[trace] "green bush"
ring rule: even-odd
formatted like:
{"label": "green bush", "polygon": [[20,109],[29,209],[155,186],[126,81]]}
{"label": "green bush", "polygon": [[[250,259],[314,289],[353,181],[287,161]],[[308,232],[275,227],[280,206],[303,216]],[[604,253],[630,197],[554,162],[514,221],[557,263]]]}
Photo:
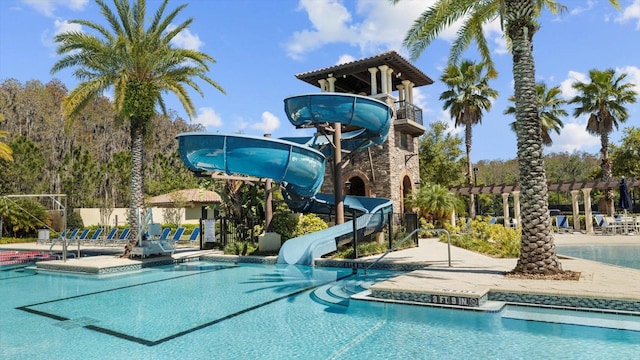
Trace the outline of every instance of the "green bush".
{"label": "green bush", "polygon": [[84,226],[82,218],[79,213],[73,212],[71,212],[67,214],[67,228],[70,229],[75,229],[77,228],[81,229],[85,227]]}
{"label": "green bush", "polygon": [[[375,241],[370,242],[358,243],[358,256],[363,257],[372,255],[381,254],[387,251],[388,247],[387,243],[379,243]],[[342,247],[335,252],[331,257],[335,259],[353,259],[353,246],[349,244]],[[408,240],[407,242],[413,242]]]}
{"label": "green bush", "polygon": [[292,214],[286,213],[278,213],[273,216],[271,224],[272,224],[273,231],[281,235],[282,239],[285,240],[292,238],[293,233],[298,223],[298,218]]}
{"label": "green bush", "polygon": [[315,214],[307,214],[301,216],[298,222],[292,235],[294,237],[301,236],[310,233],[322,230],[327,228],[329,226],[322,219]]}
{"label": "green bush", "polygon": [[[506,228],[502,225],[496,224],[491,224],[482,220],[472,220],[470,226],[466,233],[460,234],[451,234],[451,244],[463,248],[495,257],[504,258],[520,257],[521,231],[518,229]],[[442,235],[440,241],[446,241],[446,236]]]}
{"label": "green bush", "polygon": [[329,226],[320,217],[314,214],[298,215],[281,213],[274,215],[272,221],[273,231],[281,235],[282,239],[286,241],[286,240],[325,229]]}
{"label": "green bush", "polygon": [[253,254],[257,249],[256,244],[249,242],[234,242],[228,244],[224,249],[224,254],[231,255],[245,256]]}

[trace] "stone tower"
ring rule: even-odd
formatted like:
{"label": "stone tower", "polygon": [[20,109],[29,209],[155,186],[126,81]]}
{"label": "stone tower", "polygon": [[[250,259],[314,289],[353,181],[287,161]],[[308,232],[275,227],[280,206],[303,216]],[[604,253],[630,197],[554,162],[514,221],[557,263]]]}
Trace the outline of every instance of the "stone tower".
{"label": "stone tower", "polygon": [[[371,97],[386,103],[394,110],[393,118],[388,137],[386,142],[361,151],[342,154],[342,175],[339,180],[342,184],[342,194],[353,195],[388,198],[392,200],[395,213],[405,213],[404,197],[413,192],[419,182],[418,139],[425,131],[423,124],[422,110],[413,104],[413,89],[420,86],[432,84],[434,81],[394,51],[390,51],[371,57],[330,67],[298,74],[297,78],[319,88],[324,92],[336,92],[357,94]],[[334,168],[328,165],[321,191],[328,193],[334,193]],[[326,134],[327,128],[317,130]]]}

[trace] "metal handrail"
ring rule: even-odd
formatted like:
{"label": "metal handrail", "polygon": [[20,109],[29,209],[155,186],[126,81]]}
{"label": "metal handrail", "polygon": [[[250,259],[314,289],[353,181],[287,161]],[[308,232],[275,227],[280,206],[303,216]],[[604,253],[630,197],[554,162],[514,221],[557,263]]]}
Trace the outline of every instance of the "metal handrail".
{"label": "metal handrail", "polygon": [[420,231],[438,232],[437,233],[443,232],[447,235],[448,255],[448,266],[451,267],[451,249],[450,236],[449,232],[445,229],[438,229],[420,228],[413,231],[404,238],[395,244],[388,250],[382,255],[372,263],[364,269],[364,274],[366,275],[368,269],[369,269],[375,265],[381,260],[388,254],[396,249],[400,245],[408,239],[412,237],[412,235]]}

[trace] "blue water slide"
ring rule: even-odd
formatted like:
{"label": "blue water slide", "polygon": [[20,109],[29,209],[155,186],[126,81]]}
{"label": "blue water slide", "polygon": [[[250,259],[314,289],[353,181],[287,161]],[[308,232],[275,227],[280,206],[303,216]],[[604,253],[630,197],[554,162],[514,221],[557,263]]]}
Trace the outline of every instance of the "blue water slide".
{"label": "blue water slide", "polygon": [[[392,109],[386,104],[378,100],[365,96],[350,94],[326,92],[320,93],[297,95],[285,99],[285,112],[291,124],[297,127],[307,127],[326,123],[329,124],[338,122],[350,129],[342,134],[342,140],[341,145],[343,150],[354,151],[361,150],[371,146],[383,143],[387,138],[392,116]],[[332,147],[326,147],[328,140],[323,136],[308,138],[307,145],[317,148],[323,147],[329,151]],[[322,151],[328,156],[328,152]]]}
{"label": "blue water slide", "polygon": [[[187,167],[194,172],[214,171],[272,179],[284,183],[289,207],[296,211],[307,212],[331,213],[335,207],[333,195],[318,193],[324,177],[326,155],[312,147],[328,152],[331,147],[326,138],[321,136],[304,139],[294,138],[289,140],[229,134],[192,132],[178,134],[180,156]],[[321,125],[325,123],[340,123],[348,129],[342,135],[342,149],[356,151],[385,142],[389,130],[392,112],[391,108],[383,102],[359,95],[335,93],[316,93],[285,98],[285,110],[288,118],[293,125],[299,127]],[[286,241],[278,254],[278,263],[311,265],[315,258],[336,250],[338,241],[353,232],[353,221]],[[345,196],[343,202],[346,210],[352,212],[356,219],[356,230],[365,233],[379,230],[386,220],[386,214],[392,211],[392,203],[389,199]]]}
{"label": "blue water slide", "polygon": [[[313,260],[323,255],[337,250],[337,245],[340,240],[353,233],[354,227],[353,220],[335,226],[288,240],[282,246],[277,259],[277,263],[308,265],[313,264]],[[392,201],[384,198],[377,198],[353,196],[347,195],[343,200],[346,212],[354,212],[357,230],[363,235],[379,231],[386,222],[389,214],[392,210]],[[313,200],[319,204],[326,203],[331,207],[334,201],[331,194],[318,194]],[[317,205],[318,208],[310,208],[311,212],[323,212],[324,208]]]}
{"label": "blue water slide", "polygon": [[283,140],[235,134],[228,134],[193,132],[178,134],[180,156],[187,167],[194,172],[213,171],[221,171],[227,174],[237,174],[272,179],[279,182],[286,182],[289,190],[304,198],[311,198],[317,193],[322,183],[325,170],[325,156],[318,151],[307,146]]}

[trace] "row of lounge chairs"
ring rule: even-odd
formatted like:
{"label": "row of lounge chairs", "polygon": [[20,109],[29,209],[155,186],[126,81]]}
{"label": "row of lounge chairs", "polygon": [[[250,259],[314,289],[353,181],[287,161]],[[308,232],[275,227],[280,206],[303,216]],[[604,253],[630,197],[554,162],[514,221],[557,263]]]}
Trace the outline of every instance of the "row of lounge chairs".
{"label": "row of lounge chairs", "polygon": [[[611,235],[623,233],[640,233],[640,217],[621,217],[605,216],[601,214],[595,214],[593,218],[594,224],[594,231],[597,233],[607,234]],[[558,233],[565,232],[572,232],[574,228],[569,226],[568,216],[563,215],[558,215],[555,217],[556,221],[556,228]]]}
{"label": "row of lounge chairs", "polygon": [[[127,228],[121,229],[117,228],[113,228],[103,237],[103,228],[98,228],[92,232],[87,228],[82,230],[78,229],[68,229],[62,232],[58,238],[52,239],[55,242],[66,238],[69,244],[98,245],[104,246],[124,244],[130,240],[131,229]],[[194,243],[199,240],[200,230],[198,227],[194,228],[187,239],[183,239],[186,228],[180,227],[171,235],[171,228],[164,228],[159,237],[151,240],[169,240],[175,242],[185,242]]]}

